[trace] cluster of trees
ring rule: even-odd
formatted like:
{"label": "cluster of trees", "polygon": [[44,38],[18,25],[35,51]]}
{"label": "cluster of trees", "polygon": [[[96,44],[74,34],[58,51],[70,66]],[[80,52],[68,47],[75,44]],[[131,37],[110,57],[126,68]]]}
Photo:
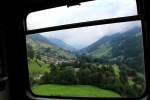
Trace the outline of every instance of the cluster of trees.
{"label": "cluster of trees", "polygon": [[[118,62],[118,64],[116,61],[116,66],[119,66],[119,76],[115,74],[112,62],[105,59],[99,58],[93,58],[84,54],[80,55],[77,55],[77,58],[75,62],[63,62],[58,64],[52,63],[49,66],[49,72],[46,72],[41,75],[38,79],[33,78],[35,77],[30,77],[30,83],[31,85],[40,84],[56,84],[73,85],[77,84],[84,85],[93,85],[98,87],[115,91],[119,93],[120,95],[125,96],[129,96],[133,97],[134,96],[138,96],[144,91],[145,85],[144,78],[142,78],[138,76],[136,71],[130,68],[129,65],[123,64]],[[33,46],[27,45],[28,55],[29,58],[32,59],[35,57],[37,58],[35,59],[41,60],[40,55],[38,52],[34,52],[34,51],[32,47]],[[132,84],[129,83],[129,78],[131,78]]]}
{"label": "cluster of trees", "polygon": [[[77,57],[76,61],[72,62],[63,62],[58,64],[52,63],[49,66],[49,71],[44,73],[37,79],[33,78],[35,77],[30,77],[30,83],[31,85],[40,84],[56,84],[73,85],[77,84],[84,85],[93,85],[98,87],[115,91],[119,93],[120,95],[125,96],[129,96],[133,97],[134,96],[138,96],[144,92],[145,84],[145,79],[137,75],[137,71],[131,69],[131,65],[133,65],[126,62],[125,58],[124,61],[121,61],[128,64],[121,64],[119,59],[116,60],[118,61],[111,61],[104,58],[93,58],[92,56],[88,56],[85,54],[81,54],[83,55],[77,55]],[[37,58],[35,59],[41,60],[40,53],[34,51],[32,47],[33,46],[27,45],[28,58],[32,59]],[[118,67],[119,65],[119,76],[115,74],[113,66],[113,62],[115,62]],[[38,61],[35,62],[38,64]],[[131,82],[131,83],[129,82],[130,80]]]}
{"label": "cluster of trees", "polygon": [[[56,64],[50,64],[50,73],[45,73],[41,78],[40,84],[56,84],[73,85],[77,84],[84,85],[93,85],[101,88],[106,89],[112,90],[118,92],[120,95],[125,96],[132,96],[130,97],[137,96],[138,96],[143,93],[142,92],[145,87],[145,83],[143,78],[139,77],[138,76],[134,70],[130,69],[128,69],[127,65],[122,65],[118,68],[120,68],[119,76],[115,74],[113,67],[113,65],[109,64],[92,64],[90,63],[80,64],[80,68],[76,68],[76,66],[71,66],[71,64],[69,63],[63,63],[61,64],[54,65]],[[130,79],[131,77],[133,84],[131,84],[127,81],[129,81],[129,77]]]}

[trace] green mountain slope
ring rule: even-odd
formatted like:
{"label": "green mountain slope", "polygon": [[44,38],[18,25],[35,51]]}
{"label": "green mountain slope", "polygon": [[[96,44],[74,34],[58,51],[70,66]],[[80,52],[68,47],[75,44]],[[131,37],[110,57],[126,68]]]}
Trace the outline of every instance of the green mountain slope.
{"label": "green mountain slope", "polygon": [[[70,51],[64,50],[64,49],[57,46],[52,43],[46,38],[39,34],[35,34],[31,35],[28,35],[26,38],[27,47],[27,51],[29,51],[29,47],[28,49],[29,46],[33,49],[34,53],[34,57],[37,58],[41,60],[41,59],[46,62],[51,61],[57,61],[61,59],[65,60],[66,59],[74,59],[75,57]],[[30,54],[29,52],[28,54]]]}
{"label": "green mountain slope", "polygon": [[138,71],[143,72],[144,64],[143,58],[144,59],[143,42],[141,30],[139,27],[135,27],[123,33],[117,33],[113,35],[110,36],[106,36],[102,38],[93,44],[79,51],[82,53],[84,53],[93,57],[93,58],[104,59],[110,62],[124,63],[130,65],[130,67],[131,67]]}

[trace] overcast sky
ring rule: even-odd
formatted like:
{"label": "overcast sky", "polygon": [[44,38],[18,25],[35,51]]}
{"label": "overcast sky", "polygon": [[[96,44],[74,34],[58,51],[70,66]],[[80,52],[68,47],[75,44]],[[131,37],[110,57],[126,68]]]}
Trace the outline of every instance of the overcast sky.
{"label": "overcast sky", "polygon": [[[27,20],[27,26],[28,30],[38,29],[41,28],[54,26],[67,24],[72,23],[88,21],[104,19],[111,18],[119,17],[137,15],[136,0],[96,0],[86,3],[82,3],[81,6],[75,6],[67,8],[66,6],[54,8],[36,12],[34,12],[28,15]],[[48,37],[51,37],[63,40],[65,42],[78,49],[84,48],[85,47],[93,43],[99,39],[106,35],[110,35],[119,32],[123,32],[135,26],[141,26],[139,21],[135,21],[137,22],[131,22],[115,24],[88,27],[72,29],[56,31],[51,32],[47,32],[41,35]]]}
{"label": "overcast sky", "polygon": [[141,27],[141,22],[139,21],[135,21],[131,22],[126,22],[122,23],[110,24],[94,26],[78,28],[62,30],[57,31],[47,32],[40,34],[46,37],[52,38],[56,38],[61,40],[77,49],[80,49],[86,47],[91,44],[95,42],[101,38],[105,36],[107,36],[117,33],[121,33],[126,31],[132,28],[137,26],[140,27]]}
{"label": "overcast sky", "polygon": [[50,9],[34,12],[28,15],[27,18],[27,27],[29,30],[41,28],[54,26],[66,24],[78,22],[82,22],[87,21],[104,19],[118,17],[129,16],[136,15],[137,13],[136,0],[97,0],[93,1],[87,2],[81,4],[81,6],[74,6],[67,8],[69,7],[64,6]]}

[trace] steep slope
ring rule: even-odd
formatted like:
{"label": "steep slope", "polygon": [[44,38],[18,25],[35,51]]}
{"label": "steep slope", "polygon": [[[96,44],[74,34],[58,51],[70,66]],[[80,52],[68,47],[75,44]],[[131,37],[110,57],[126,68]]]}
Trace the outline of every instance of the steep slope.
{"label": "steep slope", "polygon": [[[26,36],[26,40],[27,46],[28,47],[29,47],[29,45],[33,48],[34,54],[35,57],[38,58],[44,58],[46,61],[51,59],[52,61],[52,59],[56,61],[57,60],[61,58],[64,59],[72,59],[76,57],[72,54],[72,53],[68,51],[63,49],[64,48],[61,48],[56,45],[55,45],[52,43],[46,38],[39,34],[32,34],[34,35],[30,35]],[[28,48],[27,48],[27,49],[28,52]]]}
{"label": "steep slope", "polygon": [[117,33],[115,34],[110,36],[106,36],[86,48],[82,49],[80,52],[91,56],[95,58],[103,59],[107,59],[110,63],[111,62],[125,63],[129,65],[136,70],[141,71],[143,71],[144,63],[143,58],[144,60],[143,54],[144,56],[143,46],[143,42],[141,30],[139,27],[135,27],[123,33]]}

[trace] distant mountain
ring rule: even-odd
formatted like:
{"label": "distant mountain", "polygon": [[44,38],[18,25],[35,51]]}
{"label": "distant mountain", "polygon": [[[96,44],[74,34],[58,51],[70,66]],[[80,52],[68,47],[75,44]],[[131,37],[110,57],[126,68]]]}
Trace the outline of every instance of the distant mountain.
{"label": "distant mountain", "polygon": [[55,38],[50,38],[52,37],[48,38],[47,38],[51,43],[57,46],[66,50],[72,51],[76,51],[76,49],[63,41]]}
{"label": "distant mountain", "polygon": [[56,59],[56,60],[61,58],[66,59],[72,59],[76,57],[71,53],[72,52],[66,50],[62,48],[61,48],[50,41],[46,38],[39,34],[34,34],[32,35],[27,35],[26,38],[27,47],[29,47],[28,45],[33,48],[36,55],[40,55],[41,57],[50,58]]}
{"label": "distant mountain", "polygon": [[80,50],[80,54],[84,54],[89,55],[95,58],[103,59],[107,59],[108,61],[113,62],[125,63],[129,65],[136,70],[141,71],[142,71],[144,67],[143,54],[144,56],[143,46],[143,42],[141,30],[139,27],[135,27],[125,32],[121,33],[117,33],[110,36],[106,36],[100,39],[91,45],[87,47]]}
{"label": "distant mountain", "polygon": [[39,34],[29,35],[26,37],[27,43],[28,46],[27,47],[33,48],[36,55],[39,55],[43,57],[43,58],[47,58],[52,59],[48,61],[56,60],[59,61],[63,59],[66,60],[74,59],[78,58],[74,55],[81,55],[83,54],[95,59],[100,62],[104,59],[106,62],[107,63],[111,63],[126,64],[131,68],[139,72],[144,72],[144,58],[143,43],[143,39],[141,31],[141,28],[137,27],[134,27],[125,32],[120,33],[116,33],[112,35],[103,37],[94,43],[87,47],[73,53],[74,48],[73,48],[62,41],[60,40],[51,38],[51,39],[46,38]]}
{"label": "distant mountain", "polygon": [[120,42],[124,36],[125,39],[127,39],[125,37],[131,37],[131,36],[141,32],[140,28],[138,27],[134,27],[134,28],[127,31],[123,33],[114,33],[114,34],[109,36],[105,36],[94,43],[90,45],[89,46],[84,48],[79,51],[83,53],[84,53],[93,51],[99,47],[99,46],[111,44],[113,43],[113,44],[117,42]]}

